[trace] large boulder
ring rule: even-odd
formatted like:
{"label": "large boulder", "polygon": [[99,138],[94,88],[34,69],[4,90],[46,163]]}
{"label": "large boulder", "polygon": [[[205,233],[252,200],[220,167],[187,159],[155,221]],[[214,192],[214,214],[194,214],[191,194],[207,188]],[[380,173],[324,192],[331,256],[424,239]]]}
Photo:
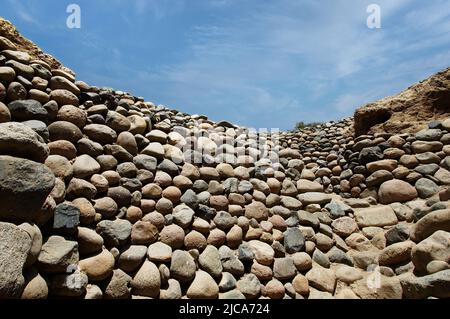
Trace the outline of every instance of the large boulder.
{"label": "large boulder", "polygon": [[12,120],[17,121],[38,120],[42,121],[46,121],[48,114],[47,110],[43,107],[41,103],[35,100],[18,100],[12,102],[8,104],[8,108],[11,114]]}
{"label": "large boulder", "polygon": [[413,274],[409,272],[400,275],[399,277],[403,292],[403,297],[410,299],[424,299],[429,297],[442,298],[450,298],[450,292],[449,288],[450,284],[450,269],[446,270],[440,271],[433,274],[421,277],[417,277]]}
{"label": "large boulder", "polygon": [[13,224],[0,222],[0,299],[11,298],[18,298],[20,297],[25,286],[25,280],[22,274],[22,270],[25,264],[29,252],[31,248],[32,241],[28,233]]}
{"label": "large boulder", "polygon": [[383,183],[380,187],[378,192],[378,196],[380,203],[384,204],[388,204],[396,202],[404,202],[412,200],[417,198],[418,194],[417,190],[412,186],[408,183],[401,180],[393,179],[395,180],[390,180]]}
{"label": "large boulder", "polygon": [[450,233],[445,231],[439,230],[430,236],[419,243],[412,249],[411,254],[411,258],[417,272],[423,273],[427,270],[427,266],[431,261],[436,260],[442,261],[448,263],[450,262]]}
{"label": "large boulder", "polygon": [[37,217],[40,213],[41,208],[55,185],[55,178],[51,170],[44,165],[29,160],[5,156],[0,156],[0,201],[1,205],[0,214],[0,218],[10,220],[17,220],[30,221]]}
{"label": "large boulder", "polygon": [[381,206],[377,207],[360,209],[355,210],[355,218],[358,225],[360,228],[373,226],[376,227],[380,227],[394,225],[398,223],[397,217],[393,209],[389,206]]}
{"label": "large boulder", "polygon": [[39,135],[29,127],[21,123],[11,122],[0,124],[0,154],[20,157],[43,163],[49,155],[49,148],[45,143],[41,136]]}
{"label": "large boulder", "polygon": [[443,210],[439,210],[433,211],[428,214],[419,220],[411,229],[410,234],[411,239],[417,243],[430,236],[435,232],[439,230],[450,232],[450,209]]}

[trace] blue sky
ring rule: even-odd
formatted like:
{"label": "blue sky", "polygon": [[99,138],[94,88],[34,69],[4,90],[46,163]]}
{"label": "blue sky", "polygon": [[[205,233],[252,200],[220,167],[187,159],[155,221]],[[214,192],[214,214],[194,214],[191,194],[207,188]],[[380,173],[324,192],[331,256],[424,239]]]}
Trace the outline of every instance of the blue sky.
{"label": "blue sky", "polygon": [[[226,120],[249,127],[291,129],[297,121],[327,121],[351,115],[358,106],[398,92],[440,70],[450,65],[450,0],[425,1],[421,0],[282,0],[274,1],[252,0],[73,0],[0,0],[1,6],[0,15],[14,23],[22,33],[76,72],[78,78],[92,85],[113,87],[184,112],[207,115],[214,120]],[[81,6],[81,29],[66,28],[66,8],[71,2]],[[381,29],[370,29],[366,27],[367,5],[377,3],[381,9]]]}

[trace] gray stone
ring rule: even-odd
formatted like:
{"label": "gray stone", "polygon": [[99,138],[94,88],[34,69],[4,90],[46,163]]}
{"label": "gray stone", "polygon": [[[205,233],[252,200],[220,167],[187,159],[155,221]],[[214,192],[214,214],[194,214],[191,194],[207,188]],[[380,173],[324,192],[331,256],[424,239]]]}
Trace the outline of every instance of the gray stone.
{"label": "gray stone", "polygon": [[223,211],[219,211],[214,218],[214,222],[218,228],[222,229],[223,230],[227,230],[237,223],[237,217],[235,216],[231,216],[231,214],[227,212]]}
{"label": "gray stone", "polygon": [[439,187],[436,183],[429,179],[425,178],[421,178],[415,183],[415,187],[418,193],[421,198],[428,198],[435,194],[439,191]]}
{"label": "gray stone", "polygon": [[392,173],[386,170],[380,170],[376,171],[366,178],[366,183],[368,187],[371,187],[378,186],[387,181],[394,179],[394,177]]}
{"label": "gray stone", "polygon": [[252,249],[246,244],[241,244],[238,249],[238,258],[244,263],[252,263],[254,258],[254,254]]}
{"label": "gray stone", "polygon": [[223,291],[228,291],[234,289],[236,286],[236,280],[232,274],[227,272],[223,272],[222,274],[222,278],[219,284],[219,290],[225,292]]}
{"label": "gray stone", "polygon": [[131,235],[132,225],[128,220],[117,219],[113,221],[108,220],[104,220],[98,223],[96,229],[97,233],[99,233],[103,238],[106,246],[116,247],[121,246],[125,244],[129,241]]}
{"label": "gray stone", "polygon": [[75,271],[74,273],[65,274],[61,274],[55,275],[51,277],[49,286],[50,290],[50,293],[56,296],[67,297],[78,297],[85,293],[88,282],[88,278],[87,275],[79,271]]}
{"label": "gray stone", "polygon": [[54,215],[53,230],[62,230],[72,232],[76,230],[80,222],[79,218],[80,216],[80,212],[79,208],[73,205],[62,203],[57,206]]}
{"label": "gray stone", "polygon": [[238,188],[239,193],[241,193],[242,194],[251,192],[253,190],[253,186],[249,181],[245,181],[244,179],[244,181],[240,181]]}
{"label": "gray stone", "polygon": [[439,129],[425,129],[416,133],[415,136],[417,140],[428,141],[439,141],[442,136],[442,131]]}
{"label": "gray stone", "polygon": [[133,158],[133,162],[139,170],[140,169],[145,169],[149,171],[154,172],[156,171],[157,163],[157,159],[154,157],[147,155],[143,154],[139,154]]}
{"label": "gray stone", "polygon": [[185,193],[180,197],[181,202],[185,204],[193,209],[196,209],[199,205],[199,200],[196,194],[193,190],[189,189],[185,191]]}
{"label": "gray stone", "polygon": [[53,173],[45,165],[28,160],[6,156],[0,156],[0,200],[2,208],[0,211],[0,218],[8,220],[18,220],[31,221],[39,216],[41,208],[55,185],[55,178]]}
{"label": "gray stone", "polygon": [[199,263],[200,267],[206,271],[214,277],[220,277],[221,274],[223,269],[218,249],[212,245],[208,245],[200,255],[199,258]]}
{"label": "gray stone", "polygon": [[43,140],[47,143],[49,142],[49,132],[47,126],[44,122],[37,120],[27,120],[29,121],[22,122],[22,124],[30,128],[40,136],[41,136]]}
{"label": "gray stone", "polygon": [[305,240],[303,235],[299,228],[288,228],[284,233],[284,246],[287,252],[292,254],[293,253],[299,252],[303,250],[305,246]]}
{"label": "gray stone", "polygon": [[411,273],[406,273],[400,276],[399,277],[403,292],[404,298],[413,299],[424,299],[429,297],[444,298],[450,298],[450,291],[448,288],[450,285],[450,269],[448,269],[429,275],[421,277],[416,277]]}
{"label": "gray stone", "polygon": [[260,281],[258,279],[254,274],[245,274],[237,283],[237,289],[248,299],[255,299],[260,295],[261,287]]}
{"label": "gray stone", "polygon": [[171,261],[170,270],[171,276],[181,282],[187,282],[193,280],[195,276],[196,269],[196,265],[193,257],[186,251],[177,250],[173,252]]}
{"label": "gray stone", "polygon": [[330,268],[330,262],[327,256],[321,251],[317,248],[314,251],[312,258],[314,262],[325,268]]}
{"label": "gray stone", "polygon": [[320,222],[317,216],[306,211],[301,210],[297,212],[298,219],[300,224],[306,226],[310,226],[316,229],[319,228],[320,224]]}
{"label": "gray stone", "polygon": [[398,224],[391,228],[385,232],[386,244],[389,245],[400,242],[406,241],[409,237],[409,229],[406,225],[402,224]]}
{"label": "gray stone", "polygon": [[378,161],[379,160],[383,159],[383,154],[381,150],[378,146],[374,146],[376,147],[367,147],[362,149],[359,154],[358,161],[360,164],[365,165],[370,162]]}
{"label": "gray stone", "polygon": [[10,110],[11,116],[13,121],[22,122],[22,121],[35,120],[46,121],[48,114],[47,110],[43,107],[41,103],[35,100],[18,100],[12,102],[8,104],[8,109]]}
{"label": "gray stone", "polygon": [[332,247],[327,253],[326,255],[329,261],[329,262],[334,263],[344,264],[349,266],[353,266],[353,262],[351,258],[343,251],[340,249],[336,247]]}
{"label": "gray stone", "polygon": [[414,171],[419,173],[423,175],[432,175],[436,173],[439,169],[439,165],[438,165],[434,163],[430,164],[425,164],[415,167]]}
{"label": "gray stone", "polygon": [[244,273],[244,267],[243,263],[239,260],[232,250],[229,247],[222,245],[219,250],[219,253],[223,268],[223,271],[228,272],[234,275],[239,276],[243,275]]}
{"label": "gray stone", "polygon": [[293,259],[289,257],[284,257],[286,258],[276,258],[274,262],[273,269],[274,277],[280,280],[288,280],[292,278],[297,274],[297,270],[294,263]]}
{"label": "gray stone", "polygon": [[121,269],[128,273],[131,273],[137,270],[144,260],[147,254],[147,247],[142,245],[131,245],[128,249],[121,253],[118,259],[118,264]]}
{"label": "gray stone", "polygon": [[174,222],[183,228],[186,228],[192,223],[193,217],[195,213],[192,209],[185,205],[180,205],[174,208],[173,213],[172,213],[174,220]]}
{"label": "gray stone", "polygon": [[346,216],[346,214],[354,212],[350,206],[338,201],[332,200],[331,202],[326,205],[325,206],[325,210],[326,209],[330,212],[331,218],[335,219],[337,218]]}

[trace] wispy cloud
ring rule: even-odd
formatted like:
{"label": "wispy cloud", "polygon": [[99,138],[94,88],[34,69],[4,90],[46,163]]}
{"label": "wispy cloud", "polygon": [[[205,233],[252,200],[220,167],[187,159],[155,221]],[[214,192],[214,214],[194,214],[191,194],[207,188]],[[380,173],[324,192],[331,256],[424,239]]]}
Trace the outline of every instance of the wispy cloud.
{"label": "wispy cloud", "polygon": [[[168,85],[167,92],[187,99],[193,91],[196,98],[187,104],[207,104],[209,109],[220,109],[225,106],[246,120],[245,124],[253,123],[266,124],[259,112],[268,112],[267,122],[284,115],[284,127],[292,126],[307,109],[306,116],[313,120],[324,116],[349,115],[355,107],[369,102],[388,93],[392,94],[404,88],[403,83],[417,81],[429,71],[445,67],[447,54],[440,52],[432,63],[416,53],[421,50],[431,50],[439,45],[449,44],[449,35],[436,30],[427,29],[430,25],[445,24],[447,14],[433,12],[441,10],[443,3],[429,4],[412,12],[410,5],[418,2],[411,0],[388,1],[378,0],[382,10],[383,29],[370,31],[366,26],[366,8],[370,1],[362,1],[357,3],[340,0],[326,2],[320,6],[314,1],[281,0],[274,3],[252,3],[252,9],[234,17],[233,22],[219,19],[212,25],[201,24],[192,28],[189,33],[189,47],[186,53],[186,59],[176,64],[169,65],[158,73],[159,79]],[[434,18],[418,22],[422,29],[414,34],[404,35],[411,31],[413,21],[421,15],[425,16],[430,12]],[[407,57],[402,50],[409,50]]]}
{"label": "wispy cloud", "polygon": [[185,4],[184,0],[132,0],[132,4],[133,2],[135,11],[138,15],[144,15],[148,16],[150,15],[152,19],[159,20],[163,19],[168,16],[178,13],[182,10]]}
{"label": "wispy cloud", "polygon": [[22,3],[20,1],[12,0],[8,0],[9,5],[11,6],[16,13],[19,18],[28,23],[30,23],[36,25],[40,25],[40,24],[37,19],[36,20],[30,12],[30,8],[28,5],[27,7]]}

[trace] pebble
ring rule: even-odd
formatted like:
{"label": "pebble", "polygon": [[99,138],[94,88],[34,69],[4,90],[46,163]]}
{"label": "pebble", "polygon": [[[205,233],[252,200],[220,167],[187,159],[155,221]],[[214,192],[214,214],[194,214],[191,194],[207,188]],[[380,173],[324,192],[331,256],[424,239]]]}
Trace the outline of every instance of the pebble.
{"label": "pebble", "polygon": [[253,274],[246,274],[239,281],[238,280],[236,285],[238,290],[248,299],[256,299],[259,295],[261,291],[261,287],[260,282],[257,277]]}
{"label": "pebble", "polygon": [[148,247],[148,249],[147,254],[150,261],[159,262],[168,262],[171,260],[172,254],[172,248],[168,245],[161,242],[156,242],[152,244]]}
{"label": "pebble", "polygon": [[113,221],[107,220],[100,221],[97,225],[96,230],[104,239],[105,245],[114,247],[123,245],[129,241],[131,235],[132,227],[131,223],[126,220],[117,219]]}
{"label": "pebble", "polygon": [[135,295],[150,297],[154,298],[158,297],[160,292],[161,280],[159,271],[156,265],[149,261],[145,261],[133,278],[131,282],[132,293]]}
{"label": "pebble", "polygon": [[89,280],[98,281],[103,280],[110,276],[113,270],[115,261],[114,256],[107,250],[103,250],[102,252],[94,256],[84,259],[80,260],[78,265],[81,271],[85,273],[88,276]]}
{"label": "pebble", "polygon": [[172,255],[170,267],[170,272],[174,279],[178,280],[181,282],[187,282],[193,280],[195,276],[196,272],[196,265],[194,259],[188,252],[180,250],[175,250]]}
{"label": "pebble", "polygon": [[195,275],[195,277],[193,281],[189,287],[186,294],[188,298],[193,299],[214,299],[218,298],[219,291],[219,287],[211,276],[207,272],[200,270],[198,270]]}

